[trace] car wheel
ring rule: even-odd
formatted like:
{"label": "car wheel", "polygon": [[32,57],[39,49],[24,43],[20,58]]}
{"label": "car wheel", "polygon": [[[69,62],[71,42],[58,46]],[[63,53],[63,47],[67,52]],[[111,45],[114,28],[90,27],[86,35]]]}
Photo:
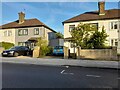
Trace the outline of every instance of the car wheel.
{"label": "car wheel", "polygon": [[29,52],[26,52],[26,56],[29,56]]}
{"label": "car wheel", "polygon": [[16,51],[14,54],[15,58],[16,57],[19,55]]}

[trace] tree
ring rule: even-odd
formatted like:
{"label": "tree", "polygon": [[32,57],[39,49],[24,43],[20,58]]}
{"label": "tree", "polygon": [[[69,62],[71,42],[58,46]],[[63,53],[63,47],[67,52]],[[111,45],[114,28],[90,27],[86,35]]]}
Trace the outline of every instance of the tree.
{"label": "tree", "polygon": [[71,42],[75,43],[75,46],[85,47],[88,40],[92,32],[98,30],[95,28],[97,27],[90,24],[86,24],[80,23],[80,25],[79,23],[77,27],[75,27],[72,31],[71,29],[71,34],[72,38]]}
{"label": "tree", "polygon": [[104,48],[105,46],[105,41],[108,41],[106,39],[108,36],[105,31],[104,26],[102,28],[102,32],[98,31],[98,30],[93,33],[93,36],[92,34],[90,38],[87,42],[87,47],[90,48],[96,48],[94,49]]}
{"label": "tree", "polygon": [[56,38],[64,38],[64,36],[61,32],[57,32],[56,34]]}

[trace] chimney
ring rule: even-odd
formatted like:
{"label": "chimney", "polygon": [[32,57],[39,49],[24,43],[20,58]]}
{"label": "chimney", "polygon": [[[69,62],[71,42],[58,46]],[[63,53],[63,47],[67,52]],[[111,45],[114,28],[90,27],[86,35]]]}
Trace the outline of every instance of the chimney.
{"label": "chimney", "polygon": [[18,13],[19,15],[19,24],[25,23],[24,22],[25,14],[22,12]]}
{"label": "chimney", "polygon": [[98,3],[99,15],[105,15],[105,1],[101,1],[99,2]]}

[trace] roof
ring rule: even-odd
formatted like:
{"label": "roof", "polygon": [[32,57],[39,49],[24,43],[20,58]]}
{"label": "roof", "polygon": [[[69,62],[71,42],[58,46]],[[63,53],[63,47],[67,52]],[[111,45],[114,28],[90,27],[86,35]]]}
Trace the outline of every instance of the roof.
{"label": "roof", "polygon": [[46,25],[37,19],[35,18],[33,19],[25,19],[24,23],[20,24],[19,25],[19,20],[17,20],[13,22],[8,23],[1,26],[0,25],[0,29],[6,29],[15,28],[19,28],[32,27],[43,26],[50,29],[51,31],[55,32],[57,32],[53,30]]}
{"label": "roof", "polygon": [[64,40],[69,41],[73,41],[72,37],[66,37],[68,38],[64,38]]}
{"label": "roof", "polygon": [[109,10],[105,10],[105,15],[99,15],[99,12],[97,11],[86,12],[84,13],[69,19],[63,22],[63,24],[66,23],[77,22],[82,21],[86,21],[99,20],[112,19],[118,19],[119,18],[120,20],[120,14],[119,16],[120,9],[111,9]]}

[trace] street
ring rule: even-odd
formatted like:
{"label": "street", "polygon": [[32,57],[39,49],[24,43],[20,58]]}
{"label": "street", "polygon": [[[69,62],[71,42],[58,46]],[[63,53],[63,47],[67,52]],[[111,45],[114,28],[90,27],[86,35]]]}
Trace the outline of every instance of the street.
{"label": "street", "polygon": [[118,76],[118,70],[113,69],[91,68],[80,67],[64,66],[54,66],[34,65],[22,64],[2,63],[2,87],[5,88],[118,88],[118,80],[120,79]]}

